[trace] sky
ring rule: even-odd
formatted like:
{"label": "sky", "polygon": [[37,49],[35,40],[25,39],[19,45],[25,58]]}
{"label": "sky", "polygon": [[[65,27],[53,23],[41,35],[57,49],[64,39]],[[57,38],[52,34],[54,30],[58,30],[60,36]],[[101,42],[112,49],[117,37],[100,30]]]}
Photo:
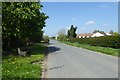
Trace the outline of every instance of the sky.
{"label": "sky", "polygon": [[60,31],[61,29],[65,29],[67,33],[67,31],[70,27],[71,25],[75,25],[73,26],[78,27],[76,32],[77,34],[86,33],[91,33],[95,30],[99,30],[107,32],[111,32],[109,31],[112,30],[116,32],[118,32],[118,3],[116,2],[42,2],[41,4],[43,5],[42,12],[43,12],[50,17],[46,20],[46,27],[44,29],[45,35],[52,36],[56,36],[59,30]]}

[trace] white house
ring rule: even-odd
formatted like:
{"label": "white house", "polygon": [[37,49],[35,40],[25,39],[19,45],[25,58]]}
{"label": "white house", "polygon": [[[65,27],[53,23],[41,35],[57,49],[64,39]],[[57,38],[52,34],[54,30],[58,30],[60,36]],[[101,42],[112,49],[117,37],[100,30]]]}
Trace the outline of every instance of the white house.
{"label": "white house", "polygon": [[92,36],[94,34],[92,33],[85,33],[83,34],[77,34],[77,38],[88,38]]}
{"label": "white house", "polygon": [[106,35],[111,36],[113,34],[107,33],[106,34]]}
{"label": "white house", "polygon": [[103,33],[98,32],[94,33],[89,33],[81,34],[77,34],[77,38],[83,38],[96,37],[107,36],[111,36],[111,34],[107,33]]}
{"label": "white house", "polygon": [[97,37],[106,36],[104,34],[97,32],[95,33],[90,37]]}

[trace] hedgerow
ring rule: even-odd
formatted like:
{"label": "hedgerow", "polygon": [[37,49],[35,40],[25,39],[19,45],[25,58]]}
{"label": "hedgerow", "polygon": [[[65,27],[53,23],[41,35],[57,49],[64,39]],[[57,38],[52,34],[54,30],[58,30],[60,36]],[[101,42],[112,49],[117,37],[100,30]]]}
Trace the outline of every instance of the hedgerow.
{"label": "hedgerow", "polygon": [[69,41],[72,42],[77,42],[81,44],[88,44],[92,46],[98,46],[105,47],[118,48],[116,49],[120,48],[120,36],[104,36],[102,37],[87,38],[70,38]]}

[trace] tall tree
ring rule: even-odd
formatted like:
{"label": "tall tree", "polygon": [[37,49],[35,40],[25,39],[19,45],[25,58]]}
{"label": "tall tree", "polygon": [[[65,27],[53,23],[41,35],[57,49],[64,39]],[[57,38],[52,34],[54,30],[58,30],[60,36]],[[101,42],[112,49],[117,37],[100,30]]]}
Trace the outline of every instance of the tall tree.
{"label": "tall tree", "polygon": [[97,33],[98,32],[106,36],[108,35],[103,31],[98,30],[94,30],[93,33]]}
{"label": "tall tree", "polygon": [[62,28],[62,30],[61,28],[58,32],[58,36],[59,35],[63,34],[66,35],[66,30]]}
{"label": "tall tree", "polygon": [[60,29],[58,32],[58,34],[57,39],[61,41],[63,41],[67,40],[66,35],[66,30],[64,29]]}
{"label": "tall tree", "polygon": [[111,31],[108,33],[113,34],[114,33],[113,30],[109,30]]}
{"label": "tall tree", "polygon": [[3,26],[2,30],[3,34],[2,32],[3,46],[3,51],[8,51],[12,49],[10,48],[16,48],[24,45],[24,47],[27,43],[27,39],[28,39],[34,40],[33,36],[34,37],[39,35],[40,40],[41,38],[43,33],[42,29],[43,29],[44,26],[45,28],[45,20],[49,17],[47,16],[43,13],[40,12],[40,10],[41,10],[43,6],[42,7],[41,3],[35,2],[3,2],[2,13],[2,28]]}
{"label": "tall tree", "polygon": [[67,34],[68,38],[72,37],[70,38],[75,38],[76,37],[76,33],[77,27],[74,27],[72,24],[70,28],[71,29],[69,29]]}
{"label": "tall tree", "polygon": [[93,33],[101,32],[99,30],[94,30]]}

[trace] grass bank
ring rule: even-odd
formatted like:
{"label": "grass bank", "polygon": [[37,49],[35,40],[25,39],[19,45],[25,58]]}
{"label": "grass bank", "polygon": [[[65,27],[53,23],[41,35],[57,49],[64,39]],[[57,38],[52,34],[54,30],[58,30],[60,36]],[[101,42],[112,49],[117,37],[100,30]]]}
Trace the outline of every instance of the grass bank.
{"label": "grass bank", "polygon": [[27,57],[11,56],[13,55],[5,57],[3,55],[2,66],[3,70],[2,71],[2,78],[7,78],[5,79],[10,78],[35,78],[39,80],[41,77],[42,70],[41,66],[42,62],[44,59],[45,55],[45,51],[47,47],[48,46],[42,45],[38,43],[39,44],[36,44],[30,47],[32,55],[31,53],[31,56]]}
{"label": "grass bank", "polygon": [[74,46],[83,48],[94,51],[99,52],[110,55],[115,56],[119,57],[118,56],[118,49],[115,49],[106,47],[92,46],[91,46],[87,44],[80,44],[76,42],[73,43],[69,42],[63,42],[63,43]]}

